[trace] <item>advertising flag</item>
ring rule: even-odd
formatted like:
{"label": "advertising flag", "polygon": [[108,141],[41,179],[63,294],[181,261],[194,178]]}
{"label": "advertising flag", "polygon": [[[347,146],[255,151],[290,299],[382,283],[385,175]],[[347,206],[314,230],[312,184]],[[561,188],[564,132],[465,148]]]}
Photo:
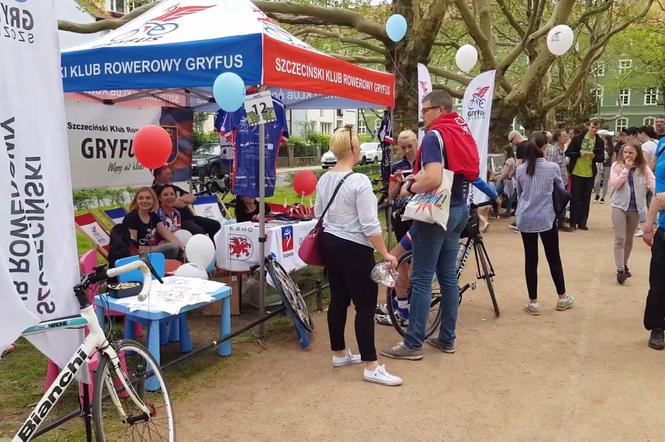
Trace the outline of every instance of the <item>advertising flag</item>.
{"label": "advertising flag", "polygon": [[420,63],[419,62],[417,66],[418,72],[418,119],[419,123],[418,138],[419,144],[424,136],[425,132],[424,128],[420,127],[423,122],[422,115],[422,100],[428,93],[432,92],[432,84],[430,74],[426,66]]}
{"label": "advertising flag", "polygon": [[[483,180],[487,180],[487,167],[489,144],[489,131],[492,105],[495,83],[495,70],[482,73],[473,79],[466,89],[463,100],[462,116],[466,121],[476,142],[478,148],[480,161],[479,168],[479,175]],[[487,196],[480,192],[476,191],[472,193],[474,203],[479,204],[488,200]]]}
{"label": "advertising flag", "polygon": [[[57,24],[53,0],[6,1],[2,0],[0,18],[0,52],[3,58],[0,68],[0,179],[0,280],[0,326],[1,345],[18,336],[28,323],[76,314],[79,310],[72,289],[78,280],[77,255],[62,81],[60,73],[60,50],[58,45]],[[80,342],[81,330],[57,330],[29,337],[30,341],[43,353],[60,366],[65,364]]]}

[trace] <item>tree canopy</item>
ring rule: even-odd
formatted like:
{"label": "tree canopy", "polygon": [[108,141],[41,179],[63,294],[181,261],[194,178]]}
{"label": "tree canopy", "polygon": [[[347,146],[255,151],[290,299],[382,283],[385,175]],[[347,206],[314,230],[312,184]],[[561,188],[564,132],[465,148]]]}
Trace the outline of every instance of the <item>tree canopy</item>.
{"label": "tree canopy", "polygon": [[[493,69],[497,71],[491,130],[497,142],[511,129],[513,118],[518,117],[528,130],[550,128],[557,124],[579,124],[588,117],[593,101],[589,80],[591,71],[614,37],[630,28],[645,18],[655,4],[653,0],[393,0],[391,4],[360,0],[297,0],[290,2],[252,0],[257,7],[311,45],[342,59],[396,73],[396,104],[394,112],[396,129],[415,126],[417,119],[417,62],[428,66],[436,88],[445,90],[455,97],[461,98],[472,77],[481,72]],[[557,24],[567,24],[574,30],[576,41],[573,48],[563,56],[555,58],[546,47],[546,34]],[[60,29],[75,32],[94,32],[117,27],[155,5],[149,2],[123,17],[89,24],[59,23]],[[469,76],[455,68],[454,52],[466,42],[478,48],[479,62]],[[394,44],[387,36],[384,23],[393,12],[403,15],[408,22],[408,32],[403,41]]]}

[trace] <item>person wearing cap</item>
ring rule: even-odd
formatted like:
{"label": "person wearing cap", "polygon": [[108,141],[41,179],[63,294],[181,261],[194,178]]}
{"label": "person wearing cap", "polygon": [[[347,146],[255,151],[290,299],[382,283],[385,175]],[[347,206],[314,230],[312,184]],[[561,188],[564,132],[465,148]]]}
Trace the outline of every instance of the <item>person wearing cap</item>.
{"label": "person wearing cap", "polygon": [[598,132],[600,124],[598,120],[594,119],[587,124],[587,128],[578,135],[574,137],[565,152],[566,156],[570,158],[571,182],[571,205],[570,226],[572,231],[578,228],[582,230],[588,230],[587,223],[591,198],[594,182],[594,178],[597,172],[595,163],[604,161],[604,143]]}
{"label": "person wearing cap", "polygon": [[528,143],[520,132],[516,130],[511,130],[508,135],[508,140],[515,148],[515,155],[516,161],[517,167],[524,162],[526,158],[526,148]]}

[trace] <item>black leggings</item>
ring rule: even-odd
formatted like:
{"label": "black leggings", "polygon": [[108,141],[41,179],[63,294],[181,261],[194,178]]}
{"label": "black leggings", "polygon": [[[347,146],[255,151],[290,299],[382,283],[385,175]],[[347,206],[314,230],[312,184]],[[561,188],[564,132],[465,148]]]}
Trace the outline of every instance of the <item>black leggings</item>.
{"label": "black leggings", "polygon": [[356,310],[355,323],[355,333],[362,361],[377,361],[374,337],[374,315],[377,301],[378,285],[369,277],[375,262],[372,248],[351,241],[345,240],[328,233],[323,233],[319,244],[322,257],[326,265],[330,287],[330,302],[327,315],[331,350],[340,351],[346,348],[344,334],[348,307],[352,300]]}
{"label": "black leggings", "polygon": [[559,250],[559,243],[557,226],[547,231],[538,233],[521,233],[525,252],[525,273],[529,298],[533,300],[537,300],[537,291],[538,243],[538,235],[541,238],[552,277],[558,294],[560,295],[565,293],[565,284],[563,270]]}

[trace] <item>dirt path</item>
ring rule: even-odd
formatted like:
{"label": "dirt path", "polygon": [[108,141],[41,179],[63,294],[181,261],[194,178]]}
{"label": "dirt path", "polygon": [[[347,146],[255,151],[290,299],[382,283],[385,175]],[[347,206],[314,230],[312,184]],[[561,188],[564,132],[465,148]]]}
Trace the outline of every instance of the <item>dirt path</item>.
{"label": "dirt path", "polygon": [[[593,204],[589,232],[561,233],[562,253],[568,292],[576,297],[576,307],[567,312],[554,311],[556,299],[542,249],[539,275],[542,316],[533,318],[520,310],[527,297],[523,274],[523,255],[520,236],[507,229],[507,221],[493,221],[486,241],[497,272],[496,289],[503,315],[495,320],[484,286],[466,296],[459,315],[457,354],[447,355],[426,347],[424,360],[415,362],[382,359],[391,371],[405,378],[403,387],[389,388],[362,382],[360,368],[331,369],[325,314],[315,314],[317,328],[310,351],[301,351],[292,335],[267,341],[267,350],[259,350],[217,383],[175,404],[180,441],[225,440],[656,440],[664,438],[662,412],[665,402],[663,374],[665,352],[655,352],[646,346],[647,335],[641,324],[647,286],[649,251],[637,237],[630,267],[633,277],[622,287],[616,284],[612,250],[612,232],[608,205]],[[389,327],[377,327],[377,349],[383,349],[398,341],[396,333]],[[347,328],[347,344],[357,349],[351,328]]]}

